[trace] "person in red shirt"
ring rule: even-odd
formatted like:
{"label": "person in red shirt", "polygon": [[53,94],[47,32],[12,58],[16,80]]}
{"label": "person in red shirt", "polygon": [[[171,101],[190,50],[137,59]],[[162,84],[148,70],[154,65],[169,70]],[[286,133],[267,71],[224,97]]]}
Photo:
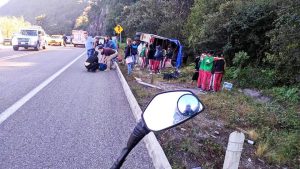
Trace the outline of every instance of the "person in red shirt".
{"label": "person in red shirt", "polygon": [[110,48],[104,48],[101,44],[98,48],[98,49],[100,53],[104,58],[107,65],[107,69],[104,71],[108,71],[111,70],[112,66],[111,64],[112,64],[111,60],[116,57],[117,57],[118,53],[117,51]]}

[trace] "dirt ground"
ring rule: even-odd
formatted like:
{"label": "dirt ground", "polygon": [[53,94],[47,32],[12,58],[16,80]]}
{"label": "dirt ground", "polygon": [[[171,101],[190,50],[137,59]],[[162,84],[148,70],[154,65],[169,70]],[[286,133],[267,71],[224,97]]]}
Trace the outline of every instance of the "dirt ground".
{"label": "dirt ground", "polygon": [[[190,169],[200,167],[203,169],[218,169],[222,168],[226,151],[228,140],[230,133],[236,130],[224,122],[215,118],[210,115],[209,109],[206,110],[191,120],[172,129],[161,132],[155,133],[167,156],[171,164],[173,169]],[[189,81],[180,83],[181,82],[170,80],[166,81],[162,79],[162,75],[152,75],[146,70],[142,70],[137,67],[134,70],[133,74],[130,76],[127,75],[126,65],[119,64],[120,68],[136,98],[142,110],[144,110],[149,101],[159,92],[170,90],[186,89],[195,93],[201,99],[213,94],[215,93],[208,93],[204,94],[197,89],[196,86],[192,86]],[[255,148],[253,144],[244,143],[241,161],[240,162],[239,169],[256,169],[283,168],[279,166],[271,166],[261,159],[260,159],[255,156]],[[162,89],[159,89],[146,86],[137,83],[136,78],[144,82],[152,84]]]}

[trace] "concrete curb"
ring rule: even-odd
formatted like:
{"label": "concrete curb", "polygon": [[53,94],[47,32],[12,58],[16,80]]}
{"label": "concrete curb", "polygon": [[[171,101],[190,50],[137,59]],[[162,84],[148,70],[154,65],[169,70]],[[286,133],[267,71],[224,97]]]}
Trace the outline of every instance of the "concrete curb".
{"label": "concrete curb", "polygon": [[[143,138],[143,139],[145,143],[149,154],[152,160],[153,164],[156,169],[172,169],[172,168],[165,154],[156,137],[152,131],[148,135]],[[115,63],[117,72],[123,88],[128,101],[132,111],[136,119],[136,121],[139,121],[141,117],[142,111],[138,104],[138,103],[133,94],[130,88],[121,71],[118,65],[116,64]]]}

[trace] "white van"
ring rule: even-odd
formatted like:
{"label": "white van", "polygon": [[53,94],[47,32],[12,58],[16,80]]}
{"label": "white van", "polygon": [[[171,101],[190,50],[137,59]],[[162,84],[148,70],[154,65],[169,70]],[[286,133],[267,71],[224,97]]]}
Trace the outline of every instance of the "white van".
{"label": "white van", "polygon": [[20,47],[22,47],[26,49],[30,48],[34,48],[36,50],[42,49],[46,49],[47,42],[46,38],[46,34],[44,30],[40,27],[38,26],[36,27],[30,28],[26,28],[20,29],[19,34],[13,37],[12,42],[13,48],[15,51],[19,50]]}

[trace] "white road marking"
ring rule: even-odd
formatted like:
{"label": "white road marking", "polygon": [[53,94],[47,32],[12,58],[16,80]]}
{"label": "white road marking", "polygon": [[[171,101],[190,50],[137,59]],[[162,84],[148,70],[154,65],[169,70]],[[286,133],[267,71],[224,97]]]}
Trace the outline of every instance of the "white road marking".
{"label": "white road marking", "polygon": [[0,61],[4,61],[7,60],[21,57],[26,56],[37,53],[41,52],[43,51],[37,51],[39,52],[35,52],[25,53],[19,54],[8,56],[7,56],[0,58]]}
{"label": "white road marking", "polygon": [[33,97],[45,87],[55,79],[61,74],[74,63],[81,57],[84,55],[85,55],[86,52],[84,52],[68,64],[55,73],[31,91],[8,108],[0,114],[0,125],[3,122],[13,114],[28,101]]}
{"label": "white road marking", "polygon": [[[30,55],[32,54],[44,52],[56,50],[62,50],[60,49],[67,50],[61,47],[59,48],[48,48],[45,50],[36,51],[32,51],[24,53],[12,55],[11,56],[7,56],[0,58],[0,63],[1,61],[5,61],[7,60],[21,57]],[[69,50],[71,50],[70,48]]]}

